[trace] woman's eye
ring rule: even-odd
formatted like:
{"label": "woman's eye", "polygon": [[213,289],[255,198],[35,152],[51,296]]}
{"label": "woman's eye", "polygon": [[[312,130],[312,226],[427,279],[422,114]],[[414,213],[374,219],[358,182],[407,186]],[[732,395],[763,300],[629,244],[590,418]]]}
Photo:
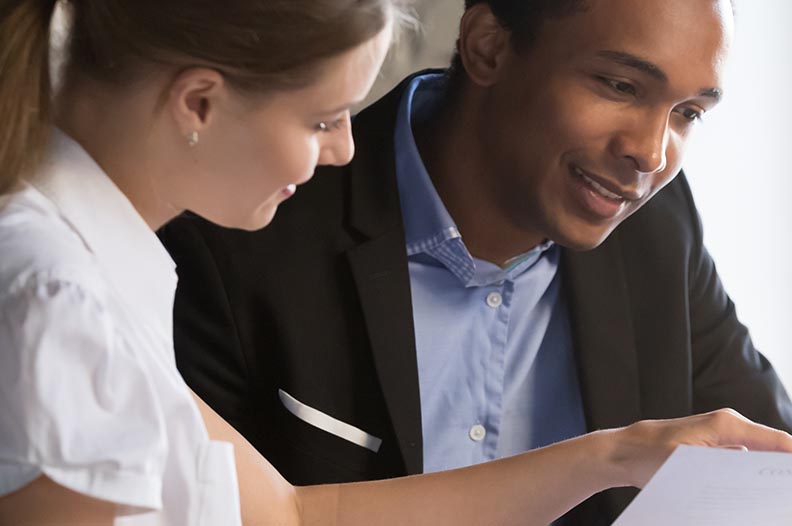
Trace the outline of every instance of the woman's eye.
{"label": "woman's eye", "polygon": [[325,121],[319,122],[315,127],[316,132],[323,132],[328,133],[338,129],[342,127],[345,121],[345,118],[340,118],[333,121]]}

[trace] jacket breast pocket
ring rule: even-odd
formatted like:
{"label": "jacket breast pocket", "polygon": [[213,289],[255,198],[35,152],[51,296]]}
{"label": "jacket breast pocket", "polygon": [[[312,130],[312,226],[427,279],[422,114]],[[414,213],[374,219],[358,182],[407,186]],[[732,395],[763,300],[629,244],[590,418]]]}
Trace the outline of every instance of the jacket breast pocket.
{"label": "jacket breast pocket", "polygon": [[380,437],[318,409],[306,401],[281,390],[277,394],[278,398],[274,401],[277,405],[270,414],[271,427],[257,429],[255,437],[257,446],[288,481],[297,485],[349,482],[376,479],[395,475],[391,460],[392,454],[383,456],[383,452],[386,448]]}
{"label": "jacket breast pocket", "polygon": [[378,452],[382,443],[381,439],[364,431],[305,404],[280,389],[278,395],[283,405],[290,413],[304,422],[330,434],[376,453]]}

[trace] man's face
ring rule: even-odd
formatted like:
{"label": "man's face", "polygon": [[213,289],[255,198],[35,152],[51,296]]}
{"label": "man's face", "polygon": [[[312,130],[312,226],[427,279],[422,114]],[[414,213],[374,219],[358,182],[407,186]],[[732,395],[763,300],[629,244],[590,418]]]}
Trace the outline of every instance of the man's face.
{"label": "man's face", "polygon": [[546,23],[530,49],[508,55],[498,82],[488,92],[481,141],[493,168],[485,185],[511,224],[574,249],[591,249],[602,243],[615,227],[644,204],[679,172],[685,146],[703,114],[719,103],[723,66],[733,34],[732,8],[728,0],[589,0],[586,11]]}

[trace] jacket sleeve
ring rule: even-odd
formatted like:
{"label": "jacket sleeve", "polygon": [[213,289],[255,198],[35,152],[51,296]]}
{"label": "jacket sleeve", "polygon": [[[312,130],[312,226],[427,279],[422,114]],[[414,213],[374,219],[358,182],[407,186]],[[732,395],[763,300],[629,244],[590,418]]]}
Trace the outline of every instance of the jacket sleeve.
{"label": "jacket sleeve", "polygon": [[248,394],[248,369],[224,279],[217,266],[216,255],[211,249],[202,230],[202,219],[185,214],[170,223],[157,233],[175,261],[179,280],[174,308],[174,339],[178,369],[194,392],[230,423],[238,427],[239,420],[246,414],[245,406],[251,398]]}
{"label": "jacket sleeve", "polygon": [[771,364],[754,346],[747,328],[738,320],[734,304],[728,296],[718,275],[713,260],[703,244],[702,225],[686,182],[684,182],[684,192],[694,227],[694,244],[691,255],[688,290],[692,346],[693,402],[695,412],[704,412],[724,407],[731,407],[751,419],[790,432],[792,428],[792,404],[785,389]]}

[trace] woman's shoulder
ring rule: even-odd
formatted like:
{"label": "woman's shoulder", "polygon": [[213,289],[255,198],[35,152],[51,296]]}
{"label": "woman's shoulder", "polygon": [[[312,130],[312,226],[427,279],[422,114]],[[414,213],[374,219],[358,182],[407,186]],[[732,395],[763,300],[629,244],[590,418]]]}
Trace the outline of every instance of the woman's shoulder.
{"label": "woman's shoulder", "polygon": [[42,474],[64,487],[89,496],[115,502],[134,512],[161,509],[162,482],[169,444],[161,400],[148,366],[129,346],[118,326],[118,321],[99,266],[80,236],[59,213],[56,206],[32,186],[0,198],[0,350],[0,410],[5,421],[0,431],[0,496],[16,491]]}
{"label": "woman's shoulder", "polygon": [[32,186],[25,186],[18,191],[0,198],[0,286],[0,302],[5,297],[17,294],[25,288],[45,285],[49,282],[68,282],[99,295],[103,294],[102,282],[98,277],[97,266],[92,254],[79,236],[59,214],[56,206]]}

